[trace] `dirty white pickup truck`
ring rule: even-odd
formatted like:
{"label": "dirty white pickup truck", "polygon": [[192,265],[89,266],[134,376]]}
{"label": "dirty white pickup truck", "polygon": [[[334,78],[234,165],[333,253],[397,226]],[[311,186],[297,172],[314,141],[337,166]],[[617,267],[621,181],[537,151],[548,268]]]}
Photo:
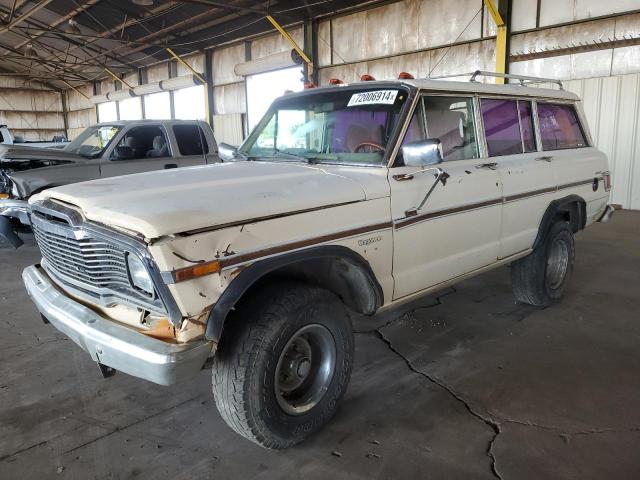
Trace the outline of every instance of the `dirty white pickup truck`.
{"label": "dirty white pickup truck", "polygon": [[553,304],[566,293],[574,262],[574,234],[597,221],[607,221],[613,211],[608,203],[611,180],[606,157],[593,146],[578,96],[563,90],[461,82],[405,79],[312,89],[278,98],[240,148],[220,147],[229,163],[105,179],[47,190],[31,198],[33,229],[42,254],[42,264],[27,267],[22,275],[29,294],[45,319],[84,349],[106,374],[117,370],[161,384],[171,384],[196,373],[212,360],[213,392],[220,414],[234,431],[269,449],[295,445],[331,419],[346,390],[353,364],[354,346],[350,312],[372,315],[499,266],[510,263],[515,299],[541,307]]}
{"label": "dirty white pickup truck", "polygon": [[99,178],[218,162],[217,147],[211,127],[206,122],[170,120],[158,121],[144,120],[140,121],[124,121],[100,124],[89,127],[72,142],[60,149],[40,148],[24,145],[0,146],[0,246],[11,246],[16,248],[23,243],[15,231],[29,225],[27,200],[30,196],[47,188]]}

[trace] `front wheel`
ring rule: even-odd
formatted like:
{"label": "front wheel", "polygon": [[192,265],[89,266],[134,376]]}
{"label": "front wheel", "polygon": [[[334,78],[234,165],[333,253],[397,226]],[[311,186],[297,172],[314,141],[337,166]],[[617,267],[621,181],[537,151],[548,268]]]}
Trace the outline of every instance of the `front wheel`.
{"label": "front wheel", "polygon": [[328,422],[335,412],[349,381],[353,360],[354,341],[350,319],[344,306],[336,296],[325,290],[304,285],[280,283],[264,289],[238,308],[229,319],[213,365],[213,393],[219,412],[228,425],[239,434],[266,448],[285,448],[298,443]]}
{"label": "front wheel", "polygon": [[573,234],[568,223],[564,221],[558,221],[551,226],[543,242],[528,256],[513,263],[511,269],[512,284],[515,297],[518,302],[530,304],[536,306],[548,306],[560,299],[564,293],[573,270],[575,255],[575,248]]}

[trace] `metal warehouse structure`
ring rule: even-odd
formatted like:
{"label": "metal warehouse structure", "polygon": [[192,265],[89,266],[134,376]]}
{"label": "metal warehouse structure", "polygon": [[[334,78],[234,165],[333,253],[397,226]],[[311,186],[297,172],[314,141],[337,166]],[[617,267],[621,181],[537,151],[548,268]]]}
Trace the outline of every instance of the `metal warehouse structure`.
{"label": "metal warehouse structure", "polygon": [[202,86],[202,117],[212,123],[218,140],[238,144],[249,129],[248,114],[254,101],[248,79],[253,75],[301,64],[306,80],[324,85],[334,77],[350,82],[367,72],[378,79],[395,78],[401,70],[419,77],[449,75],[481,69],[569,80],[564,86],[582,96],[597,145],[609,154],[614,175],[613,201],[627,208],[640,208],[640,5],[637,0],[602,1],[598,0],[448,0],[354,1],[319,0],[258,2],[194,0],[174,2],[143,0],[93,0],[78,2],[71,0],[0,0],[0,124],[8,124],[26,138],[46,138],[65,133],[72,137],[98,119],[101,108],[121,116],[126,102],[135,98],[144,117],[146,100],[153,94],[164,93],[171,116],[179,116],[181,90]]}

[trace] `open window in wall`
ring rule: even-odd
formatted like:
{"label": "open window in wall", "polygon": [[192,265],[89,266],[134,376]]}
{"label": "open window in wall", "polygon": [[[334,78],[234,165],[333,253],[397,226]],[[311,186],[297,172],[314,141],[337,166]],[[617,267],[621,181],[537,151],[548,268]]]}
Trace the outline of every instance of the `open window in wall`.
{"label": "open window in wall", "polygon": [[107,122],[118,121],[117,107],[116,102],[116,101],[98,104],[98,121],[102,123]]}
{"label": "open window in wall", "polygon": [[120,120],[138,120],[142,119],[142,112],[141,101],[140,97],[133,97],[118,102]]}
{"label": "open window in wall", "polygon": [[152,94],[146,95],[143,97],[145,118],[148,119],[158,120],[171,119],[170,92],[159,92]]}
{"label": "open window in wall", "polygon": [[192,120],[205,120],[206,115],[205,106],[205,90],[203,84],[173,91],[174,100],[175,119]]}
{"label": "open window in wall", "polygon": [[253,130],[254,126],[259,122],[273,101],[284,94],[288,91],[300,91],[304,88],[303,79],[302,67],[297,66],[289,68],[258,74],[246,76],[247,105],[247,111],[248,115],[247,120],[249,131]]}
{"label": "open window in wall", "polygon": [[497,156],[518,154],[536,151],[531,102],[527,101],[511,99],[490,99],[482,98],[481,107],[488,153],[492,157]]}

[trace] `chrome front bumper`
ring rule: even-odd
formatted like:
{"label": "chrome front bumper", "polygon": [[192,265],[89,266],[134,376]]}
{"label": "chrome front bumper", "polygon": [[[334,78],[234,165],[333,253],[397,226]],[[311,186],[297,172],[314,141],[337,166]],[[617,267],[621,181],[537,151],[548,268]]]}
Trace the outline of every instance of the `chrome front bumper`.
{"label": "chrome front bumper", "polygon": [[24,200],[0,199],[0,215],[2,216],[16,218],[23,224],[29,227],[30,221],[28,216],[29,210],[28,201]]}
{"label": "chrome front bumper", "polygon": [[95,361],[125,373],[163,385],[169,385],[195,374],[200,370],[212,352],[213,342],[199,341],[186,344],[174,344],[155,339],[138,332],[133,329],[109,320],[69,297],[56,287],[41,267],[35,265],[26,268],[22,275],[28,293],[42,315],[54,326],[90,354]]}

